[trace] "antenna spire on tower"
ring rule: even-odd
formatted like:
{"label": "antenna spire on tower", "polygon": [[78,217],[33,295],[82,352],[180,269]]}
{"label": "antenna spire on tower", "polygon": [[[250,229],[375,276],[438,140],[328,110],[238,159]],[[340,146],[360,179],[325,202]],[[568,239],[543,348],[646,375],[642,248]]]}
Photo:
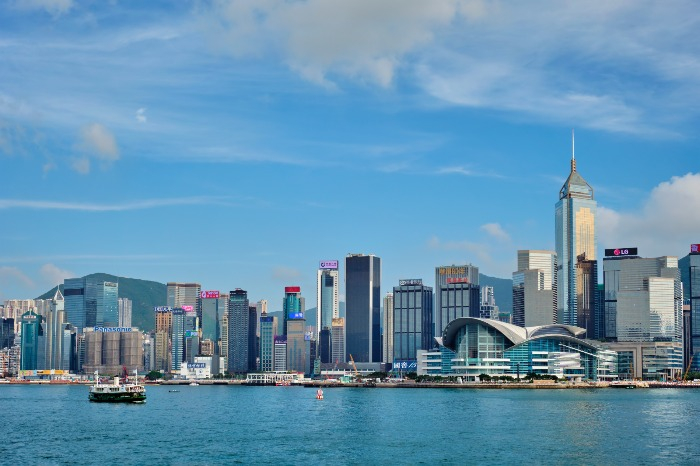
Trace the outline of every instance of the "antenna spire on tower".
{"label": "antenna spire on tower", "polygon": [[571,171],[574,172],[576,171],[575,152],[575,143],[574,134],[574,130],[572,127],[572,152],[571,167]]}

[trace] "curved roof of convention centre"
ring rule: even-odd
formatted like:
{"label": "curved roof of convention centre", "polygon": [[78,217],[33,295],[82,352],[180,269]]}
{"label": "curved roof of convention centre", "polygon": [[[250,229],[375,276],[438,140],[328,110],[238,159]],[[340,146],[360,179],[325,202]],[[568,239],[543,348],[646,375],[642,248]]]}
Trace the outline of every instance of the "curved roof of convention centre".
{"label": "curved roof of convention centre", "polygon": [[548,337],[563,337],[566,339],[576,339],[586,333],[585,329],[574,326],[558,324],[554,324],[531,327],[521,327],[496,320],[471,317],[462,317],[449,322],[443,332],[442,338],[442,342],[445,347],[454,350],[456,337],[458,333],[459,329],[470,323],[478,323],[494,329],[500,333],[514,345],[518,345],[529,340],[538,339]]}

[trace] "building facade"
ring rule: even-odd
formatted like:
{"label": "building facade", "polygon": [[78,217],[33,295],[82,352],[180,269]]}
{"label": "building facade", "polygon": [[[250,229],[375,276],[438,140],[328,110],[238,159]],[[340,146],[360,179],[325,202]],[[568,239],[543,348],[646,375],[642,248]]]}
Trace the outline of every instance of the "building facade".
{"label": "building facade", "polygon": [[700,329],[700,244],[692,244],[690,254],[679,260],[679,266],[682,278],[684,296],[684,300],[688,307],[685,332],[688,336],[684,338],[684,368],[690,366],[692,370],[696,371],[700,370]]}
{"label": "building facade", "polygon": [[533,250],[518,250],[517,255],[518,270],[513,273],[513,324],[524,327],[528,326],[547,325],[556,323],[556,294],[557,266],[556,255],[555,251]]}
{"label": "building facade", "polygon": [[524,328],[491,319],[461,318],[450,322],[443,333],[442,341],[445,347],[455,352],[451,368],[452,375],[468,380],[477,381],[482,373],[491,376],[509,375],[519,380],[529,373],[553,375],[573,381],[589,380],[594,381],[613,380],[617,378],[617,353],[602,346],[598,346],[579,338],[586,332],[582,328],[558,324]]}
{"label": "building facade", "polygon": [[448,323],[458,317],[470,316],[479,317],[480,310],[479,268],[470,264],[458,265],[439,266],[435,268],[435,298],[434,313],[435,327],[434,336],[439,337]]}
{"label": "building facade", "polygon": [[331,363],[344,363],[348,360],[346,359],[345,330],[345,318],[334,318],[332,322],[331,335]]}
{"label": "building facade", "polygon": [[44,318],[32,311],[28,311],[21,316],[21,341],[20,345],[21,349],[20,370],[32,370],[45,369],[45,337],[42,323]]}
{"label": "building facade", "polygon": [[111,327],[118,326],[119,322],[118,289],[118,284],[114,282],[101,281],[94,278],[85,277],[64,280],[64,306],[67,320],[72,324],[82,333],[84,327],[107,326]]}
{"label": "building facade", "polygon": [[202,320],[201,297],[201,285],[198,283],[189,283],[169,282],[167,285],[167,306],[174,308],[181,308],[188,312],[194,312],[199,320],[200,324]]}
{"label": "building facade", "polygon": [[249,323],[249,303],[246,291],[238,288],[229,293],[228,335],[227,333],[228,345],[227,365],[229,373],[245,373],[249,371],[248,365],[249,361],[248,351],[249,347],[248,341]]}
{"label": "building facade", "polygon": [[393,293],[387,293],[383,300],[384,308],[383,337],[383,349],[382,353],[383,357],[382,362],[387,363],[393,363],[394,347],[394,297]]}
{"label": "building facade", "polygon": [[352,353],[355,362],[381,362],[381,330],[380,315],[381,297],[380,293],[381,283],[381,259],[375,255],[349,254],[345,261],[346,302],[345,331],[346,361]]}
{"label": "building facade", "polygon": [[682,342],[682,288],[677,258],[670,256],[654,258],[643,258],[634,256],[606,257],[603,261],[606,333],[605,338],[622,342],[648,342],[657,341]]}
{"label": "building facade", "polygon": [[433,292],[432,287],[424,286],[421,279],[399,280],[399,286],[393,288],[394,307],[393,311],[394,317],[393,357],[391,362],[415,360],[417,350],[427,350],[433,347]]}
{"label": "building facade", "polygon": [[439,337],[447,324],[454,319],[461,317],[480,317],[480,300],[479,273],[478,267],[470,265],[456,265],[436,267],[435,290],[435,305],[434,309],[435,331],[434,336]]}
{"label": "building facade", "polygon": [[596,218],[597,204],[594,198],[594,191],[577,171],[575,159],[572,155],[570,174],[559,192],[559,199],[555,207],[555,247],[557,258],[556,299],[557,307],[556,322],[568,325],[581,326],[578,321],[580,316],[578,309],[579,302],[586,293],[585,285],[580,275],[588,268],[578,267],[580,261],[596,261]]}
{"label": "building facade", "polygon": [[275,343],[275,339],[277,336],[277,317],[269,316],[265,313],[260,318],[260,370],[263,372],[270,372],[274,370]]}
{"label": "building facade", "polygon": [[118,298],[118,327],[124,328],[132,326],[132,301],[127,298]]}
{"label": "building facade", "polygon": [[339,317],[339,285],[338,260],[328,260],[326,261],[321,261],[317,273],[317,303],[316,328],[317,336],[324,328],[330,331],[332,324],[332,319]]}

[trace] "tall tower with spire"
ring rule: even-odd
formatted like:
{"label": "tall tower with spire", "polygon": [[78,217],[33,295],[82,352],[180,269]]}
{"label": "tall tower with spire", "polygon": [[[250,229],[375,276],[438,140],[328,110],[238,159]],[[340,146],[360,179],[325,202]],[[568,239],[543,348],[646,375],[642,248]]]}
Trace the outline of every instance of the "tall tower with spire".
{"label": "tall tower with spire", "polygon": [[577,171],[574,150],[574,140],[572,131],[572,146],[571,169],[569,176],[559,192],[559,199],[555,207],[555,247],[557,255],[557,323],[580,326],[588,330],[586,337],[593,339],[595,298],[595,290],[597,282],[595,221],[597,206],[592,188]]}

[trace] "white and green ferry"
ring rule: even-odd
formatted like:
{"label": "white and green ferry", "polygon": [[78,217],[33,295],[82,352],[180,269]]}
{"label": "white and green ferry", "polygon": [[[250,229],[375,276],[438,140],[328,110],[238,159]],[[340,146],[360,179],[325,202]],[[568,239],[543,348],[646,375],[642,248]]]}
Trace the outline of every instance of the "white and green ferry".
{"label": "white and green ferry", "polygon": [[138,383],[138,377],[135,372],[135,383],[121,383],[119,377],[114,377],[112,384],[106,384],[100,383],[99,375],[96,371],[95,384],[90,387],[89,394],[89,400],[95,402],[115,402],[138,403],[146,403],[146,394],[144,385]]}

